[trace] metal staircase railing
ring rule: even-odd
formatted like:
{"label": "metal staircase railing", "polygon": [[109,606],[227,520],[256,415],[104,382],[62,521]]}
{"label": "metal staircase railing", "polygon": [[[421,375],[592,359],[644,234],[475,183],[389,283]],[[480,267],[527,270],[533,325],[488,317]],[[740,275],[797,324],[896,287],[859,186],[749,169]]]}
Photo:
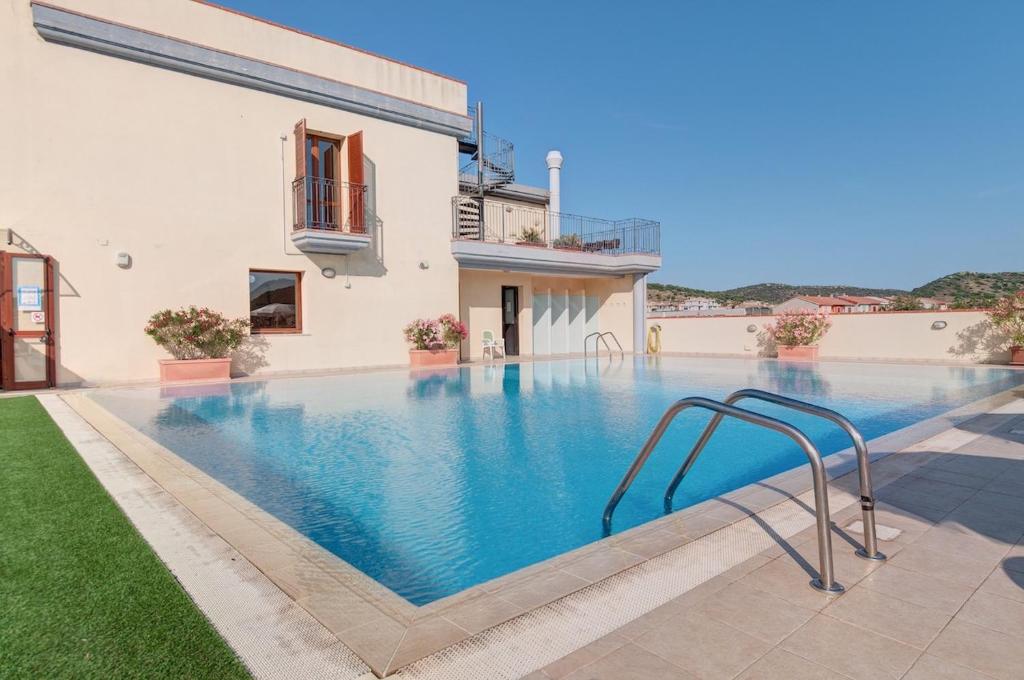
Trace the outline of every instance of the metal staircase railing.
{"label": "metal staircase railing", "polygon": [[513,183],[515,179],[515,159],[514,146],[511,141],[492,135],[482,128],[481,122],[482,114],[482,104],[468,108],[468,114],[474,123],[470,136],[460,141],[459,148],[461,153],[470,155],[471,160],[460,167],[459,174],[460,191],[470,192],[493,189]]}
{"label": "metal staircase railing", "polygon": [[[670,485],[669,490],[673,493],[725,416],[736,418],[784,434],[800,446],[806,455],[811,468],[815,507],[819,561],[819,576],[810,582],[811,587],[828,592],[841,592],[844,587],[835,581],[831,537],[831,525],[825,468],[820,452],[809,438],[800,430],[787,422],[733,405],[702,397],[688,397],[678,401],[666,410],[608,501],[602,517],[605,535],[609,535],[614,511],[674,419],[682,411],[695,407],[713,411],[715,415]],[[859,461],[863,461],[861,471],[862,499],[867,497],[872,513],[865,512],[865,536],[867,540],[870,522],[871,542],[864,550],[866,556],[876,559],[885,559],[874,546],[873,504],[866,446],[858,431],[841,415],[818,406],[757,390],[742,390],[729,396],[737,400],[744,398],[759,398],[827,418],[841,425],[853,437],[858,450]],[[669,511],[671,493],[666,491]]]}

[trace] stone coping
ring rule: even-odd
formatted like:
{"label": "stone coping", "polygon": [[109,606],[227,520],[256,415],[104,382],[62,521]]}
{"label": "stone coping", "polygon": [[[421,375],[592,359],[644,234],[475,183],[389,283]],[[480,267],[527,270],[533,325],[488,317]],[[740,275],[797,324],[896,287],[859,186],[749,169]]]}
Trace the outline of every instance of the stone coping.
{"label": "stone coping", "polygon": [[[420,607],[413,605],[106,411],[82,392],[64,394],[64,401],[167,491],[318,620],[381,677],[454,645],[469,644],[487,629],[518,620],[572,594],[608,587],[611,577],[649,568],[655,559],[682,552],[690,543],[703,543],[724,527],[750,521],[752,513],[782,512],[782,506],[797,508],[805,524],[810,478],[805,465],[479,585]],[[944,432],[964,421],[1012,400],[1014,390],[1009,390],[871,441],[873,461]],[[854,453],[851,448],[825,458],[830,480],[845,479],[829,493],[834,512],[856,501],[856,475],[846,474],[857,467]],[[944,435],[955,443],[958,434],[973,437],[978,435],[954,431]],[[876,488],[892,479],[876,475]],[[895,467],[899,477],[906,472],[900,465]]]}

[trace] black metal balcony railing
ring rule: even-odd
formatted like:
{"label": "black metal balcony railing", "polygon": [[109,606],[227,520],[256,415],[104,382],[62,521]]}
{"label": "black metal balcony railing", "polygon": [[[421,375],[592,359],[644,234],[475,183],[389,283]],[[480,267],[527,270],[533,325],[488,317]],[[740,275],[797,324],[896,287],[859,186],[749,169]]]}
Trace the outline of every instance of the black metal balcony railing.
{"label": "black metal balcony railing", "polygon": [[551,212],[543,208],[534,208],[469,196],[457,196],[452,199],[453,238],[540,247],[615,255],[630,254],[660,255],[660,222],[636,218],[612,220]]}
{"label": "black metal balcony railing", "polygon": [[363,234],[368,233],[368,226],[375,218],[370,217],[366,202],[366,185],[357,184],[320,177],[301,177],[293,181],[293,223],[295,229],[318,229]]}

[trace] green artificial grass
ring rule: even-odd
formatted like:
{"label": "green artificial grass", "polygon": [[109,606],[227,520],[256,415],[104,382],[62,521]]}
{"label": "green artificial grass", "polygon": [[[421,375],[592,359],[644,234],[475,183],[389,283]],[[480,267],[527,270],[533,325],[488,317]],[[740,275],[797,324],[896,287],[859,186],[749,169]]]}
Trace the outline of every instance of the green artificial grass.
{"label": "green artificial grass", "polygon": [[0,678],[248,678],[247,671],[112,500],[34,397],[0,398]]}

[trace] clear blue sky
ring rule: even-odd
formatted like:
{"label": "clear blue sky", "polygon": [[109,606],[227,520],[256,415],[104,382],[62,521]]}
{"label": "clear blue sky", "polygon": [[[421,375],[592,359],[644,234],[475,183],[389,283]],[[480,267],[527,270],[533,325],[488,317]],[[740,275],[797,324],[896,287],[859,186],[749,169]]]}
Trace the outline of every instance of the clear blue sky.
{"label": "clear blue sky", "polygon": [[562,208],[567,212],[612,218],[638,216],[662,220],[664,267],[653,280],[714,289],[765,281],[912,287],[949,272],[1024,270],[1024,2],[988,0],[725,2],[370,2],[223,0],[229,6],[467,80],[471,99],[486,102],[488,130],[516,143],[519,181],[546,186],[545,152],[556,147],[565,155]]}

